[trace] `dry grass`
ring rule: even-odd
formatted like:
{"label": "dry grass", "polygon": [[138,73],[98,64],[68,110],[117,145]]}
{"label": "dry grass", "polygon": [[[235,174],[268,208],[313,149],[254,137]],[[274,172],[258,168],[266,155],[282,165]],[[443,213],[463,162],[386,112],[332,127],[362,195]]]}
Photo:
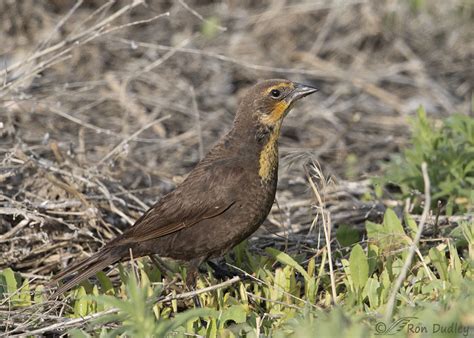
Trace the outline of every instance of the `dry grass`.
{"label": "dry grass", "polygon": [[126,227],[163,194],[172,189],[197,162],[201,156],[230,125],[242,89],[261,78],[284,77],[321,87],[319,94],[302,102],[287,119],[281,140],[282,165],[277,202],[265,229],[259,232],[258,241],[262,247],[276,238],[304,245],[298,234],[306,235],[313,219],[311,191],[306,182],[304,165],[314,160],[319,162],[324,172],[339,182],[327,191],[326,201],[333,225],[344,223],[355,225],[380,216],[383,202],[363,202],[360,196],[371,193],[370,183],[363,179],[380,171],[380,162],[404,145],[408,133],[406,119],[421,103],[434,116],[445,116],[457,111],[469,113],[473,82],[472,5],[464,1],[431,1],[418,9],[412,8],[416,2],[377,1],[303,2],[268,1],[260,3],[228,1],[218,4],[205,1],[149,2],[145,5],[141,1],[79,2],[57,0],[53,1],[4,1],[0,3],[0,29],[3,48],[0,55],[0,164],[0,268],[8,267],[41,281],[78,256],[95,250]]}

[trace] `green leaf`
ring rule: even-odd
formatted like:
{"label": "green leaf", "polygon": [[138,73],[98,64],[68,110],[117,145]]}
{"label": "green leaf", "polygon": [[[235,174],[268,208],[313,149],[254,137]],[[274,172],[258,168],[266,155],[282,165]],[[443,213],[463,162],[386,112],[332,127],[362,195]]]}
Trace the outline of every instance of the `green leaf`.
{"label": "green leaf", "polygon": [[405,261],[397,257],[392,261],[391,268],[391,272],[393,275],[395,277],[399,275],[402,269]]}
{"label": "green leaf", "polygon": [[374,278],[369,278],[367,281],[366,285],[365,285],[363,294],[368,297],[370,304],[371,308],[377,308],[380,304],[380,284],[378,280]]}
{"label": "green leaf", "polygon": [[76,297],[75,295],[76,300],[74,306],[74,313],[75,317],[83,317],[87,315],[88,303],[89,301],[86,295],[86,292],[84,286],[80,286],[76,292]]}
{"label": "green leaf", "polygon": [[34,295],[33,299],[35,304],[41,303],[45,302],[47,297],[45,297],[44,286],[42,285],[37,285],[34,291]]}
{"label": "green leaf", "polygon": [[340,245],[344,247],[347,247],[359,242],[360,239],[358,230],[353,227],[350,226],[345,224],[341,224],[338,228],[336,232],[336,238]]}
{"label": "green leaf", "polygon": [[105,295],[105,293],[110,294],[114,294],[114,290],[113,285],[109,277],[102,271],[101,271],[96,274],[96,275],[100,283],[102,288],[102,291]]}
{"label": "green leaf", "polygon": [[273,248],[268,247],[264,250],[276,259],[281,263],[292,267],[298,271],[305,279],[305,280],[309,280],[310,278],[308,274],[304,268],[300,265],[291,257],[287,254],[278,250]]}
{"label": "green leaf", "polygon": [[367,221],[366,223],[366,227],[367,235],[369,239],[373,239],[375,241],[379,241],[386,236],[383,225]]}
{"label": "green leaf", "polygon": [[287,279],[285,273],[283,269],[280,268],[275,270],[275,276],[274,285],[277,286],[273,288],[274,290],[274,300],[281,301],[283,298],[283,294],[288,291],[287,284]]}
{"label": "green leaf", "polygon": [[368,258],[369,271],[368,275],[371,276],[375,271],[376,270],[379,259],[379,247],[374,244],[369,244],[368,247]]}
{"label": "green leaf", "polygon": [[448,264],[444,252],[442,252],[436,247],[434,247],[429,250],[429,256],[431,260],[431,261],[437,270],[442,280],[447,281],[448,279]]}
{"label": "green leaf", "polygon": [[18,289],[17,285],[17,281],[15,277],[15,275],[12,269],[11,268],[7,268],[2,271],[2,272],[6,285],[6,291],[9,295],[13,295],[17,290]]}
{"label": "green leaf", "polygon": [[367,258],[364,252],[362,247],[357,243],[353,248],[350,255],[349,263],[350,271],[354,285],[355,289],[358,290],[362,289],[365,285],[368,279],[368,275],[369,269]]}
{"label": "green leaf", "polygon": [[405,235],[405,233],[402,225],[400,220],[392,209],[391,210],[390,208],[385,211],[383,223],[389,233]]}
{"label": "green leaf", "polygon": [[449,264],[448,269],[449,273],[449,277],[452,284],[458,286],[461,284],[463,278],[462,273],[462,265],[456,248],[449,242],[448,245],[450,256]]}
{"label": "green leaf", "polygon": [[244,323],[246,320],[246,312],[243,306],[241,305],[234,305],[230,307],[223,310],[219,318],[219,329],[225,328],[224,327],[225,323],[230,320],[233,321],[238,324],[240,323]]}
{"label": "green leaf", "polygon": [[313,277],[314,277],[314,275],[316,267],[316,261],[315,257],[313,257],[309,260],[307,270],[308,276]]}
{"label": "green leaf", "polygon": [[414,239],[416,234],[418,230],[418,226],[411,216],[409,214],[405,214],[405,222],[410,230],[411,234],[411,238]]}
{"label": "green leaf", "polygon": [[353,290],[355,289],[353,279],[353,277],[351,273],[350,265],[349,261],[345,259],[341,259],[341,264],[342,264],[346,279],[347,279],[346,286],[348,289]]}
{"label": "green leaf", "polygon": [[29,283],[28,279],[25,279],[23,282],[18,295],[18,304],[16,305],[23,306],[30,306],[31,304],[30,286]]}
{"label": "green leaf", "polygon": [[217,338],[218,327],[217,326],[217,321],[215,318],[211,318],[207,328],[206,337],[213,338]]}
{"label": "green leaf", "polygon": [[379,278],[381,284],[380,303],[383,304],[388,300],[389,293],[391,289],[391,283],[389,274],[387,270],[383,270]]}

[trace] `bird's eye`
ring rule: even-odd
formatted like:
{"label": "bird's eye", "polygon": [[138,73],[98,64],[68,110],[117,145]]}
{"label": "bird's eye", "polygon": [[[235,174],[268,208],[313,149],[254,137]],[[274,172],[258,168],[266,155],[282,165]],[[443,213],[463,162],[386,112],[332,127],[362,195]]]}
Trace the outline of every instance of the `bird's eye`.
{"label": "bird's eye", "polygon": [[272,89],[274,90],[271,90],[270,95],[274,98],[279,98],[281,94],[282,93],[278,90],[276,89]]}

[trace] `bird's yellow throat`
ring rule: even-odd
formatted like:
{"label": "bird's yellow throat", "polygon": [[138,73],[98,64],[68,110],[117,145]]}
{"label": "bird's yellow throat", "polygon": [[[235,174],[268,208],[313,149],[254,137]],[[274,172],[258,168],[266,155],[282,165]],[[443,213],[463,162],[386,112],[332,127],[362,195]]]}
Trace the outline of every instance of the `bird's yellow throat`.
{"label": "bird's yellow throat", "polygon": [[268,181],[272,177],[272,173],[277,166],[278,162],[278,140],[280,132],[281,126],[281,119],[275,126],[267,142],[263,147],[260,153],[259,162],[259,175],[263,181]]}

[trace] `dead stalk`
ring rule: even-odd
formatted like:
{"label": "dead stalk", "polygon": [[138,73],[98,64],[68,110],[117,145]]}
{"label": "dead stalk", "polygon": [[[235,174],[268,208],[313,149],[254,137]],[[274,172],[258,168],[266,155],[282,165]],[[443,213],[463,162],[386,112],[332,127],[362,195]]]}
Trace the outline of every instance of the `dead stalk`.
{"label": "dead stalk", "polygon": [[331,216],[329,212],[324,209],[324,205],[320,194],[314,182],[309,175],[308,180],[315,196],[320,207],[319,208],[321,212],[322,222],[324,231],[327,250],[327,254],[330,272],[331,287],[332,295],[333,300],[334,304],[337,304],[337,295],[336,291],[335,278],[333,268],[332,258],[331,241]]}

